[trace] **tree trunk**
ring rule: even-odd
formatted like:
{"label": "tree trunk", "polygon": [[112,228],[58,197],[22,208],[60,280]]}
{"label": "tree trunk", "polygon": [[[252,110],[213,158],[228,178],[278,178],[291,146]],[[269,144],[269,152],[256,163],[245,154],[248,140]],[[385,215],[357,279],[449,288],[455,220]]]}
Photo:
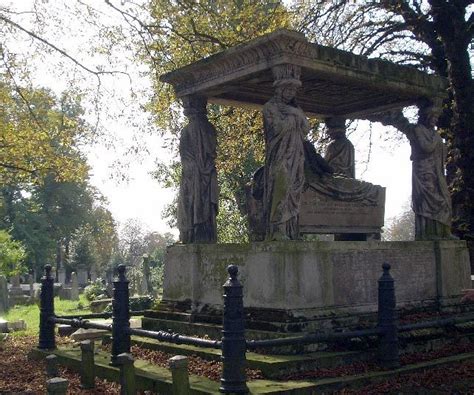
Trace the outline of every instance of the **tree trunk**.
{"label": "tree trunk", "polygon": [[468,48],[471,38],[468,32],[468,25],[465,21],[465,6],[458,2],[447,2],[439,0],[429,0],[432,7],[433,21],[440,40],[443,44],[448,64],[448,75],[450,93],[452,97],[452,116],[449,130],[447,134],[449,151],[448,172],[448,178],[452,195],[454,221],[453,225],[455,233],[464,239],[474,240],[474,129],[473,87],[470,62]]}

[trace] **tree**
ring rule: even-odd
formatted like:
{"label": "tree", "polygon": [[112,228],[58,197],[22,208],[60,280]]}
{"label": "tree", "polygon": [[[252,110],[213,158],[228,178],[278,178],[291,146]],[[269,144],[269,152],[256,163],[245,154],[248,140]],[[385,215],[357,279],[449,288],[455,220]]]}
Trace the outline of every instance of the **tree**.
{"label": "tree", "polygon": [[8,276],[16,275],[21,274],[24,270],[23,262],[26,256],[26,252],[24,246],[20,242],[13,240],[10,234],[4,230],[0,230],[0,273],[4,274]]}
{"label": "tree", "polygon": [[39,183],[48,175],[53,174],[57,180],[76,180],[84,177],[88,168],[79,151],[79,144],[84,143],[88,134],[87,126],[81,118],[82,112],[79,102],[79,98],[69,93],[65,93],[58,99],[49,91],[42,89],[31,89],[15,86],[0,75],[0,185],[20,183]]}
{"label": "tree", "polygon": [[56,241],[51,233],[51,228],[46,215],[36,200],[31,196],[25,196],[18,187],[9,186],[1,189],[3,206],[4,212],[0,221],[0,229],[9,230],[13,238],[23,244],[27,254],[25,263],[29,268],[40,272],[45,264],[53,262],[56,251]]}
{"label": "tree", "polygon": [[304,14],[299,23],[299,29],[333,46],[357,52],[367,56],[377,56],[437,73],[449,81],[449,96],[445,102],[444,116],[440,120],[438,125],[442,130],[442,135],[447,141],[449,150],[447,168],[447,174],[453,199],[454,229],[458,235],[469,240],[474,239],[474,173],[471,168],[474,161],[474,113],[472,72],[470,47],[474,32],[474,16],[471,8],[472,0],[427,0],[394,0],[355,2],[349,0],[333,1],[317,0],[299,10]]}
{"label": "tree", "polygon": [[89,224],[96,249],[96,255],[97,265],[96,269],[104,273],[111,260],[114,253],[118,247],[118,238],[116,224],[110,211],[101,206],[98,206],[93,208],[91,215],[91,219]]}
{"label": "tree", "polygon": [[411,241],[415,240],[415,216],[408,203],[403,207],[403,212],[397,216],[393,217],[388,220],[388,225],[384,231],[383,235],[383,239],[387,241]]}
{"label": "tree", "polygon": [[97,247],[94,239],[92,235],[92,229],[87,225],[76,230],[72,238],[71,255],[70,266],[77,268],[79,264],[89,270],[96,266],[98,259]]}

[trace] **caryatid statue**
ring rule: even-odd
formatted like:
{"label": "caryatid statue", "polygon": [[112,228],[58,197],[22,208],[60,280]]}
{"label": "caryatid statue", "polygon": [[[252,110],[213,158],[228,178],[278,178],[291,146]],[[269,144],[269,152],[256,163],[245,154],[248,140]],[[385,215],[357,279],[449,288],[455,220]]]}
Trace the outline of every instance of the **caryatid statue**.
{"label": "caryatid statue", "polygon": [[273,68],[275,95],[263,106],[263,112],[266,152],[264,174],[264,209],[267,240],[291,240],[299,238],[298,218],[299,214],[301,197],[304,185],[304,139],[309,130],[309,123],[303,111],[296,103],[296,91],[301,86],[300,75],[300,67],[292,65],[281,65]]}
{"label": "caryatid statue", "polygon": [[412,175],[412,207],[415,214],[415,240],[427,240],[453,238],[450,231],[452,215],[451,201],[445,175],[446,148],[442,139],[435,129],[438,118],[441,113],[441,102],[425,100],[419,104],[418,119],[417,124],[411,124],[403,115],[401,111],[389,113],[382,122],[396,127],[406,135],[411,145]]}
{"label": "caryatid statue", "polygon": [[178,203],[178,226],[180,233],[180,242],[185,243],[209,243],[216,242],[217,237],[216,226],[216,217],[218,209],[218,195],[217,176],[215,163],[216,153],[216,130],[208,120],[206,108],[207,100],[204,96],[190,95],[182,98],[184,113],[189,121],[181,133],[179,148],[182,166],[182,175]]}
{"label": "caryatid statue", "polygon": [[350,178],[355,178],[355,159],[354,146],[346,136],[345,118],[333,117],[325,120],[327,128],[327,132],[331,140],[331,141],[326,150],[325,157],[324,157],[335,173]]}

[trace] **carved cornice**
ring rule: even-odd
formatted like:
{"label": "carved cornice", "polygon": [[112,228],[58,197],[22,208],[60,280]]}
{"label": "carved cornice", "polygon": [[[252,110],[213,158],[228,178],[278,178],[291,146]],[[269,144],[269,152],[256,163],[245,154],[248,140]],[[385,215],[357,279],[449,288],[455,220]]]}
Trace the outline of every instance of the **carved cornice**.
{"label": "carved cornice", "polygon": [[446,89],[446,81],[439,76],[427,74],[413,68],[397,65],[390,62],[376,59],[370,59],[340,50],[311,43],[302,34],[284,29],[280,29],[274,32],[255,39],[247,43],[229,49],[161,76],[160,81],[172,84],[178,97],[198,92],[238,80],[243,80],[277,65],[288,63],[298,65],[309,70],[327,75],[329,80],[332,76],[350,81],[352,80],[382,85],[387,84],[395,90],[401,91],[406,90],[412,94],[419,88],[421,94],[427,94],[442,95],[442,91]]}

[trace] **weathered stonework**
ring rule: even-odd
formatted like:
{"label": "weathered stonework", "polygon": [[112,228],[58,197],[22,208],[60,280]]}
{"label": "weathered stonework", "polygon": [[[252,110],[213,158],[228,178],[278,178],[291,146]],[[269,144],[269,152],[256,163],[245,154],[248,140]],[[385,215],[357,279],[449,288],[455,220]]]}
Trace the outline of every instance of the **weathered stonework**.
{"label": "weathered stonework", "polygon": [[301,233],[348,233],[379,234],[384,224],[385,194],[385,188],[374,186],[380,189],[377,201],[373,204],[366,204],[361,202],[337,200],[324,195],[311,188],[307,188],[302,196],[302,201],[300,211],[299,224]]}
{"label": "weathered stonework", "polygon": [[271,67],[288,63],[301,67],[303,88],[297,98],[298,103],[308,115],[325,116],[343,115],[351,118],[396,107],[401,107],[412,104],[421,97],[443,96],[447,81],[437,76],[427,74],[417,70],[377,59],[371,59],[344,51],[308,42],[302,33],[281,29],[178,69],[162,76],[161,81],[172,84],[178,97],[193,94],[198,94],[208,97],[209,102],[260,107],[273,96]]}
{"label": "weathered stonework", "polygon": [[392,266],[391,273],[395,279],[397,307],[412,307],[436,304],[447,306],[458,301],[461,290],[470,286],[470,272],[468,252],[464,241],[414,242],[294,242],[266,242],[243,245],[233,244],[201,245],[176,245],[169,248],[166,256],[163,291],[163,302],[169,305],[184,306],[185,311],[198,313],[203,310],[220,311],[222,304],[222,285],[226,279],[226,266],[233,263],[239,266],[239,276],[244,287],[244,307],[249,308],[284,312],[291,317],[314,318],[320,316],[374,312],[377,308],[377,281],[381,274],[381,264],[388,261]]}

